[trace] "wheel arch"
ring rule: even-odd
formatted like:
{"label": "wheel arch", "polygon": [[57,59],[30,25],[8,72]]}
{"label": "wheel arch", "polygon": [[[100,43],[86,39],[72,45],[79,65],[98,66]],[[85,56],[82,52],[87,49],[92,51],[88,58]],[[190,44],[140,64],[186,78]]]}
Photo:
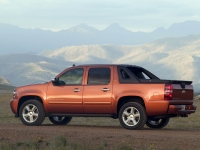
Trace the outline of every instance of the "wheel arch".
{"label": "wheel arch", "polygon": [[30,100],[32,99],[33,101],[33,99],[38,101],[42,103],[43,107],[44,106],[42,98],[40,96],[32,95],[27,95],[29,96],[24,96],[19,99],[18,108],[17,107],[18,117],[19,115],[19,110],[21,106],[25,101]]}
{"label": "wheel arch", "polygon": [[117,116],[118,116],[120,109],[123,105],[129,102],[136,102],[142,105],[146,111],[145,103],[142,97],[138,96],[125,96],[121,97],[118,101],[117,106]]}

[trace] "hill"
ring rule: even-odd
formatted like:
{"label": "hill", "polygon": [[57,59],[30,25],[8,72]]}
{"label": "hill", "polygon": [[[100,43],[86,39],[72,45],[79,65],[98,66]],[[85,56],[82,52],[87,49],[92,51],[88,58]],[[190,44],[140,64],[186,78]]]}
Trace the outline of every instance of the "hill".
{"label": "hill", "polygon": [[0,70],[1,68],[0,76],[4,77],[14,85],[17,86],[27,84],[49,81],[61,71],[75,63],[76,65],[80,64],[93,63],[102,63],[131,64],[138,65],[143,67],[149,70],[160,78],[164,79],[181,80],[192,80],[195,88],[195,92],[200,92],[200,52],[199,48],[200,42],[200,35],[191,35],[186,37],[166,38],[160,39],[150,43],[146,44],[133,46],[125,45],[112,45],[108,44],[104,45],[93,45],[71,46],[64,47],[60,49],[52,50],[48,50],[44,51],[38,55],[34,54],[20,54],[0,55]]}
{"label": "hill", "polygon": [[191,36],[176,38],[166,38],[155,41],[148,44],[133,46],[104,45],[95,45],[73,46],[65,47],[52,51],[45,51],[40,55],[52,58],[60,58],[64,60],[72,61],[79,64],[86,63],[106,63],[129,64],[133,64],[137,65],[142,66],[149,70],[158,76],[163,79],[182,80],[192,80],[196,89],[196,91],[200,90],[200,66],[199,68],[200,60],[200,52],[199,48],[200,42],[200,34],[195,36]]}
{"label": "hill", "polygon": [[200,22],[196,21],[186,21],[181,23],[176,23],[172,25],[167,29],[160,27],[151,32],[133,32],[122,27],[117,23],[109,25],[108,27],[103,30],[98,30],[92,27],[85,24],[81,24],[73,27],[66,30],[62,30],[57,32],[53,32],[49,30],[33,29],[26,29],[11,25],[7,24],[0,23],[0,54],[20,53],[33,52],[37,54],[45,50],[52,50],[67,46],[94,45],[108,44],[113,45],[135,45],[148,43],[165,37],[179,37],[183,36],[200,34]]}
{"label": "hill", "polygon": [[11,83],[5,78],[1,76],[0,77],[0,84],[3,85],[11,85]]}
{"label": "hill", "polygon": [[9,80],[12,84],[13,85],[17,86],[21,85],[30,84],[49,81],[56,75],[63,70],[69,66],[73,65],[72,64],[71,62],[57,59],[52,59],[45,57],[37,55],[31,54],[12,54],[8,55],[1,55],[0,58],[0,67],[1,73],[0,71],[0,76],[2,76]]}

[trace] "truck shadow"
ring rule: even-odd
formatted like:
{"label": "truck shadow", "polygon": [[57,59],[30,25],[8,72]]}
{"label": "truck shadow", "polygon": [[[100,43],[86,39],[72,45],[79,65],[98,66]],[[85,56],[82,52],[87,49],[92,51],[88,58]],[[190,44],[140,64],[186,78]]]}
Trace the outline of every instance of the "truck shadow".
{"label": "truck shadow", "polygon": [[119,130],[134,131],[160,131],[158,130],[163,131],[195,131],[195,128],[194,130],[188,129],[179,129],[175,128],[175,129],[165,127],[167,128],[164,128],[158,129],[152,128],[148,128],[146,125],[144,128],[137,130],[129,130],[122,127],[121,125],[117,126],[101,125],[87,125],[81,124],[83,125],[73,124],[63,125],[47,124],[43,124],[39,126],[57,127],[67,127],[74,128],[72,127],[79,128],[84,128],[97,129],[95,128],[102,129],[109,129],[113,130],[111,129],[116,130],[116,129]]}

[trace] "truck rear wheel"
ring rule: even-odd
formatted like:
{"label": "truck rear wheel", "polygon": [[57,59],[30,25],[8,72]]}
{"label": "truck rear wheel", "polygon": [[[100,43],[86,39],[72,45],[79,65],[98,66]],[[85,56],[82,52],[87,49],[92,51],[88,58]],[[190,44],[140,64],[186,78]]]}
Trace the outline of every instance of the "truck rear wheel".
{"label": "truck rear wheel", "polygon": [[49,116],[49,120],[54,124],[59,125],[65,125],[69,123],[71,121],[72,117],[68,117],[56,116],[51,116],[50,118]]}
{"label": "truck rear wheel", "polygon": [[134,102],[131,102],[124,104],[121,108],[119,112],[119,119],[120,123],[124,128],[132,130],[139,129],[143,128],[143,127],[145,124],[147,120],[147,117],[146,112],[144,108],[141,104]]}
{"label": "truck rear wheel", "polygon": [[23,124],[30,126],[37,126],[39,125],[44,121],[45,115],[44,109],[42,103],[36,100],[28,100],[24,102],[21,106],[19,112],[20,120],[21,120]]}
{"label": "truck rear wheel", "polygon": [[150,119],[147,119],[146,125],[151,128],[161,128],[165,127],[168,123],[170,119],[171,118],[163,118],[161,119],[154,120]]}

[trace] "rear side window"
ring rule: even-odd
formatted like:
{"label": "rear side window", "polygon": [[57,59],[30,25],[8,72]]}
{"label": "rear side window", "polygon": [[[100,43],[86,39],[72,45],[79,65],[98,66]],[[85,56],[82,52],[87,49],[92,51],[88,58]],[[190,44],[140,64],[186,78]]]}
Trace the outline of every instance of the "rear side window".
{"label": "rear side window", "polygon": [[111,73],[110,68],[90,68],[88,74],[88,85],[95,85],[93,84],[97,85],[99,84],[101,85],[105,85],[110,83],[110,77]]}

